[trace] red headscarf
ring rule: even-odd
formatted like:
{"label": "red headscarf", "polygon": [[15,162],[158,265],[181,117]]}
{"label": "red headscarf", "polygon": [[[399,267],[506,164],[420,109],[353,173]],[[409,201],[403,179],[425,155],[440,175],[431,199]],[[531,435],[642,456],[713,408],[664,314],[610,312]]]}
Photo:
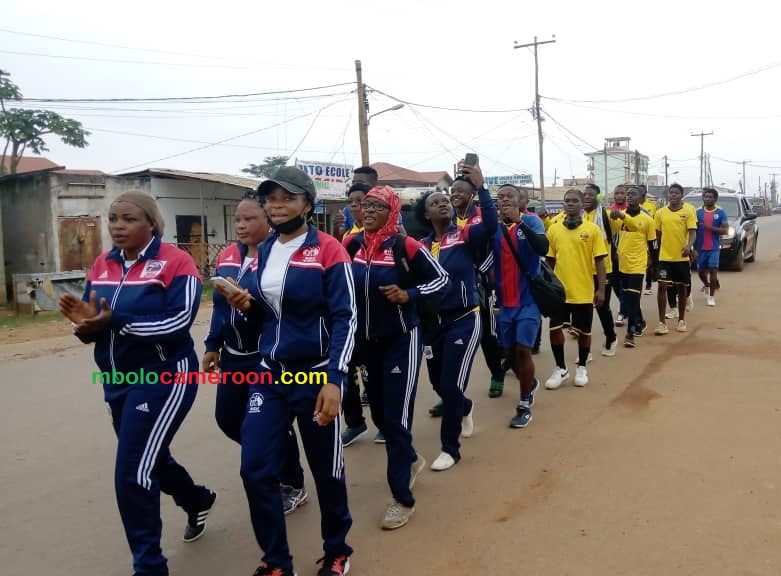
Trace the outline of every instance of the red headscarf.
{"label": "red headscarf", "polygon": [[375,251],[379,249],[383,242],[396,235],[398,231],[398,220],[401,209],[401,202],[397,193],[390,186],[376,186],[365,195],[364,200],[375,199],[389,206],[387,219],[384,225],[376,232],[371,232],[364,230],[367,260],[371,259]]}

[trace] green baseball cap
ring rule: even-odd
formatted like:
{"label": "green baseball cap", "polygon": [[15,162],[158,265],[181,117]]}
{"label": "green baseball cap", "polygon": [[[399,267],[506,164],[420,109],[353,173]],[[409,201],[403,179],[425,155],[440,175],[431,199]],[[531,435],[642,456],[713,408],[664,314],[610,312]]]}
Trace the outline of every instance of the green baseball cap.
{"label": "green baseball cap", "polygon": [[290,166],[286,166],[278,169],[273,176],[260,184],[257,190],[259,196],[263,196],[267,195],[277,186],[281,187],[287,191],[294,194],[305,194],[310,201],[314,202],[316,198],[316,188],[311,178],[303,171],[295,167]]}

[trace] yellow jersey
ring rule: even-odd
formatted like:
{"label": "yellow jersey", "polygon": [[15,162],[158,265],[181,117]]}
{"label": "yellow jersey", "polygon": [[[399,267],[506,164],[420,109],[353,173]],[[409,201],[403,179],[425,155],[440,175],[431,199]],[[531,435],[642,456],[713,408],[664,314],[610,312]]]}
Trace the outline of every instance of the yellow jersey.
{"label": "yellow jersey", "polygon": [[696,211],[692,205],[685,202],[679,210],[673,211],[667,206],[657,211],[655,217],[655,229],[661,233],[660,261],[671,262],[681,262],[689,260],[688,256],[682,256],[683,248],[688,245],[688,239],[689,231],[697,229]]}
{"label": "yellow jersey", "polygon": [[656,213],[658,210],[658,206],[655,201],[646,199],[640,206],[642,209],[646,210],[652,219],[654,218]]}
{"label": "yellow jersey", "polygon": [[[606,274],[610,274],[613,270],[612,261],[612,246],[606,241],[606,233],[603,237],[608,251],[607,257],[605,261]],[[599,228],[598,224],[596,222],[597,210],[603,208],[599,207],[589,212],[584,210],[584,219],[595,224]],[[596,275],[596,267],[595,265],[593,274]],[[606,217],[609,219],[609,212]],[[610,225],[608,221],[606,224]]]}
{"label": "yellow jersey", "polygon": [[547,233],[550,245],[547,256],[556,260],[555,271],[565,288],[566,302],[572,304],[592,304],[594,297],[594,280],[595,260],[608,254],[602,231],[594,224],[586,220],[575,229],[568,229],[562,222],[557,222],[550,227]]}
{"label": "yellow jersey", "polygon": [[361,226],[360,228],[357,224],[355,224],[344,234],[346,235],[353,234],[357,234],[363,231],[365,229]]}
{"label": "yellow jersey", "polygon": [[440,251],[440,242],[438,241],[432,241],[431,247],[430,248],[430,252],[435,259],[438,259]]}
{"label": "yellow jersey", "polygon": [[654,221],[647,213],[642,211],[634,217],[625,212],[625,218],[616,220],[620,223],[618,249],[619,271],[624,274],[645,274],[648,264],[648,242],[656,240],[656,231]]}
{"label": "yellow jersey", "polygon": [[565,217],[564,210],[552,216],[548,216],[542,220],[546,231],[549,230],[552,225],[563,221]]}

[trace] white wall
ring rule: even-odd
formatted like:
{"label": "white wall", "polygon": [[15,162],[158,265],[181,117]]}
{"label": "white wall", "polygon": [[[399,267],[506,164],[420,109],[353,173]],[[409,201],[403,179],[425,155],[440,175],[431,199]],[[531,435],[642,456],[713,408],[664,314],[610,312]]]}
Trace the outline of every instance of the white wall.
{"label": "white wall", "polygon": [[[201,216],[202,208],[207,220],[208,244],[221,244],[226,242],[225,232],[226,228],[224,206],[238,204],[246,189],[219,183],[151,177],[151,194],[156,197],[166,223],[163,241],[176,243],[176,215]],[[229,230],[233,227],[234,223],[230,220],[227,224]],[[201,191],[203,195],[203,204],[201,200]],[[216,233],[213,237],[212,232]]]}

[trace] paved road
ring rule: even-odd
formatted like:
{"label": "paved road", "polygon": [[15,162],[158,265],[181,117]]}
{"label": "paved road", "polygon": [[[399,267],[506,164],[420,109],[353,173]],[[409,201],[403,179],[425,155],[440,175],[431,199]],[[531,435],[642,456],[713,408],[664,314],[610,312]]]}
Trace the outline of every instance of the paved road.
{"label": "paved road", "polygon": [[[760,257],[742,273],[724,273],[718,308],[707,310],[699,296],[686,333],[643,337],[635,350],[620,349],[615,359],[595,358],[589,388],[540,392],[532,425],[525,431],[505,427],[517,397],[512,384],[503,399],[487,399],[487,372],[481,359],[476,365],[469,390],[477,401],[475,437],[464,441],[462,462],[445,473],[425,472],[416,483],[417,511],[407,528],[384,534],[378,525],[389,496],[384,477],[384,449],[366,440],[346,449],[351,505],[355,521],[350,540],[355,548],[352,573],[373,576],[478,573],[560,575],[781,574],[781,407],[778,279],[781,275],[781,217],[761,218]],[[133,571],[114,500],[112,470],[115,442],[100,390],[90,383],[91,351],[67,338],[52,338],[32,343],[0,347],[0,374],[5,396],[0,415],[0,573],[11,576],[35,574],[125,576]],[[168,499],[164,499],[164,545],[173,575],[252,574],[259,558],[238,473],[239,449],[221,435],[213,421],[214,388],[204,386],[172,449],[195,477],[221,493],[206,535],[196,544],[179,541],[186,518]],[[313,493],[311,503],[289,518],[289,532],[299,575],[314,573],[319,550],[319,517]],[[438,453],[438,423],[426,415],[434,396],[422,375],[414,429],[417,449],[431,462]],[[537,359],[539,376],[546,379],[554,363],[546,347]],[[643,297],[647,317],[654,318],[655,298]],[[206,327],[200,320],[194,334],[201,340]],[[568,342],[567,358],[575,358],[575,347]]]}

